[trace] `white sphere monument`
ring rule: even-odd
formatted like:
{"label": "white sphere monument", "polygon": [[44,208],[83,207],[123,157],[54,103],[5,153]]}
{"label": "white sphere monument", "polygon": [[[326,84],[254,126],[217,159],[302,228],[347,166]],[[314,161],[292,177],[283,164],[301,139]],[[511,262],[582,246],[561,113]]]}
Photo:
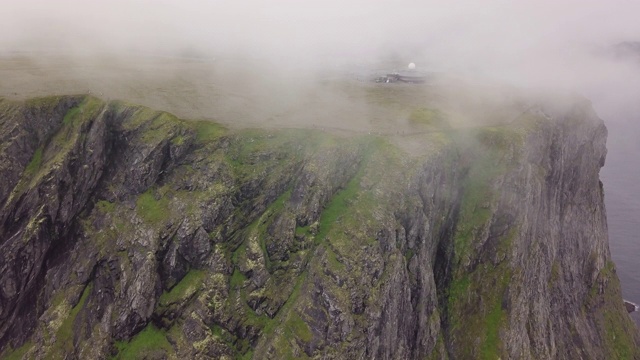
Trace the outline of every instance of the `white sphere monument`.
{"label": "white sphere monument", "polygon": [[415,63],[411,62],[413,63],[409,63],[408,68],[410,70],[415,70],[416,66]]}

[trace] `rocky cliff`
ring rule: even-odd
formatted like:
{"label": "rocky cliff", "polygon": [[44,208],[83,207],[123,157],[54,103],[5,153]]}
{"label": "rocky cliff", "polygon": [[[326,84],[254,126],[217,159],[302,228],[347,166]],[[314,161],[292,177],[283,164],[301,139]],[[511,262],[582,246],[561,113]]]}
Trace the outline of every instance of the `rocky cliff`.
{"label": "rocky cliff", "polygon": [[168,114],[120,102],[106,103],[90,96],[70,96],[0,102],[0,353],[3,358],[99,359],[104,358],[286,359],[291,358],[346,359],[639,359],[640,336],[623,307],[617,276],[609,254],[603,192],[598,173],[605,160],[606,129],[585,101],[575,100],[569,105],[533,108],[509,124],[461,130],[434,125],[419,134],[403,136],[342,135],[313,130],[231,130],[210,122],[184,121]]}

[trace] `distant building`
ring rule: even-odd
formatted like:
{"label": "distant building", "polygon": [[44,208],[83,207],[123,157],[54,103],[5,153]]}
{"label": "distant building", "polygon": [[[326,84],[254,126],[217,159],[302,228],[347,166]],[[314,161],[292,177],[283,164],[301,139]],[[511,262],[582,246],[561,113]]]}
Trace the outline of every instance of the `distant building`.
{"label": "distant building", "polygon": [[407,70],[405,71],[395,72],[384,75],[375,79],[376,82],[381,83],[406,82],[404,83],[425,83],[428,78],[427,74],[419,71],[413,70]]}

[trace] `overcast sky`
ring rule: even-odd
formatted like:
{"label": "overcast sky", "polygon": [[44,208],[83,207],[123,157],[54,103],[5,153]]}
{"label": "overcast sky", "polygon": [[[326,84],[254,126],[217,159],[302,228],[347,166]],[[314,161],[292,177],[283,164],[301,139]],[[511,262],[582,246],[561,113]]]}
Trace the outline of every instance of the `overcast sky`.
{"label": "overcast sky", "polygon": [[70,54],[92,52],[146,52],[178,54],[190,51],[217,57],[250,56],[289,66],[293,64],[315,66],[337,61],[373,62],[381,58],[395,56],[405,61],[414,61],[424,68],[475,74],[526,85],[577,88],[596,87],[612,82],[630,89],[629,93],[640,93],[638,84],[628,77],[629,65],[604,61],[597,54],[600,49],[622,41],[640,40],[640,0],[458,0],[454,1],[412,0],[251,0],[247,1],[153,0],[3,0],[3,17],[0,23],[0,50],[37,50],[58,51]]}
{"label": "overcast sky", "polygon": [[590,44],[603,44],[636,38],[640,28],[637,17],[640,12],[640,1],[634,0],[482,0],[433,1],[417,0],[308,0],[242,1],[158,0],[5,0],[2,7],[4,16],[0,25],[0,43],[6,48],[27,48],[37,46],[58,47],[62,46],[98,50],[117,50],[140,49],[147,51],[168,50],[193,47],[219,52],[239,50],[262,54],[285,53],[300,59],[328,55],[354,57],[372,56],[397,48],[426,53],[436,53],[440,56],[475,56],[479,62],[504,62],[522,60],[528,53],[560,47]]}

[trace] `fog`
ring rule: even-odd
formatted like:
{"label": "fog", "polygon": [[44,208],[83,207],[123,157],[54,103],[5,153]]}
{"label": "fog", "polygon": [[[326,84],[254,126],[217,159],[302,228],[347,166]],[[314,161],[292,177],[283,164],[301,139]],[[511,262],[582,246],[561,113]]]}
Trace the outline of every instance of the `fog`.
{"label": "fog", "polygon": [[583,82],[586,74],[588,78],[608,76],[614,70],[596,68],[602,64],[594,59],[597,48],[636,38],[640,28],[637,15],[640,11],[640,3],[632,0],[596,1],[563,0],[517,1],[493,0],[483,1],[463,0],[454,2],[407,0],[300,1],[288,0],[265,1],[135,0],[56,0],[4,0],[0,30],[0,49],[57,51],[69,54],[108,53],[146,53],[172,55],[197,54],[202,56],[252,58],[286,67],[316,69],[342,62],[371,63],[394,56],[416,62],[424,67],[445,71],[454,71],[536,85],[565,86]]}
{"label": "fog", "polygon": [[[273,87],[272,79],[277,78],[282,107],[315,90],[307,88],[308,83],[336,70],[396,68],[414,61],[420,70],[433,71],[487,84],[496,82],[534,89],[574,92],[590,97],[603,117],[620,118],[614,114],[622,108],[634,106],[640,92],[636,62],[612,57],[611,47],[619,42],[638,39],[640,24],[635,17],[640,10],[640,3],[631,0],[599,1],[479,1],[465,0],[455,2],[406,0],[396,1],[317,1],[278,0],[274,1],[122,0],[93,1],[67,0],[6,0],[3,6],[3,20],[0,24],[0,55],[9,56],[18,54],[31,56],[30,66],[40,69],[69,66],[60,62],[60,57],[73,62],[72,68],[96,66],[95,56],[102,56],[100,64],[113,66],[118,63],[145,79],[158,82],[177,71],[166,66],[156,74],[149,71],[154,64],[143,61],[124,61],[134,56],[188,57],[216,61],[214,74],[198,73],[197,78],[226,75],[227,85],[236,87],[232,93],[253,96],[252,101],[264,100]],[[88,80],[81,84],[89,90],[93,84]],[[77,75],[64,74],[68,80]],[[115,83],[115,75],[106,80]]]}
{"label": "fog", "polygon": [[[458,109],[471,103],[498,103],[512,91],[509,86],[541,92],[576,93],[590,98],[599,114],[608,122],[631,123],[640,112],[639,56],[617,57],[613,47],[621,42],[640,40],[640,2],[633,0],[591,1],[577,0],[478,1],[360,0],[261,1],[139,0],[4,0],[0,32],[0,45],[1,95],[37,96],[52,92],[93,92],[108,98],[124,98],[189,117],[212,118],[229,123],[239,118],[252,123],[281,118],[286,113],[304,118],[301,108],[306,107],[308,121],[318,125],[317,113],[308,109],[310,97],[320,102],[318,110],[356,108],[353,125],[368,131],[366,116],[392,117],[379,108],[371,110],[370,90],[318,85],[319,81],[374,70],[391,71],[415,62],[420,70],[444,75],[451,81],[430,95],[416,90],[416,98],[440,98],[440,106],[448,105],[453,118],[467,116]],[[483,114],[477,106],[466,112]],[[467,85],[459,87],[461,78]]]}
{"label": "fog", "polygon": [[[227,124],[275,126],[319,126],[354,131],[395,131],[405,125],[404,107],[432,106],[444,108],[453,124],[463,124],[471,118],[508,118],[522,110],[517,99],[523,91],[548,94],[567,93],[588,97],[610,130],[608,164],[603,175],[609,212],[630,214],[633,224],[619,224],[610,216],[613,256],[619,265],[626,296],[640,303],[640,284],[634,268],[640,247],[630,236],[639,232],[640,202],[628,208],[618,206],[639,190],[640,173],[633,175],[625,169],[640,168],[638,157],[640,129],[640,52],[620,54],[614,45],[627,41],[640,41],[639,0],[483,0],[434,1],[416,0],[323,0],[227,1],[175,0],[3,0],[0,27],[0,96],[23,98],[57,93],[89,92],[108,99],[119,98],[173,112],[182,117],[215,119]],[[420,70],[438,74],[438,83],[427,86],[377,85],[366,78],[375,70],[383,72],[405,67],[414,61]]]}

